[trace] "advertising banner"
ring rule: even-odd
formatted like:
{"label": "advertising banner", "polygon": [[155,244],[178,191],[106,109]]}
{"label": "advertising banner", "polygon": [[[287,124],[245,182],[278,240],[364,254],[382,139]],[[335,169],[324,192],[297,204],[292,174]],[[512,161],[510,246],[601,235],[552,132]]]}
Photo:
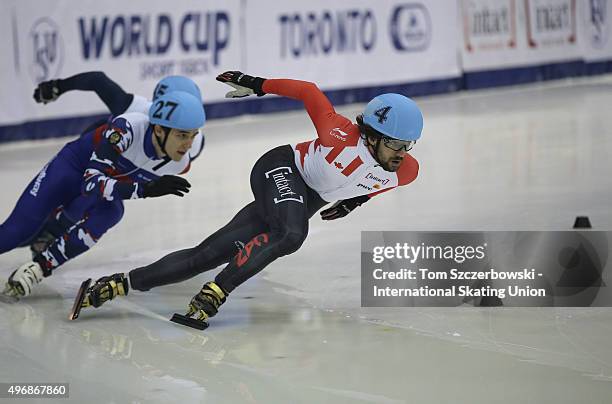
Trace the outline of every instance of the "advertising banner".
{"label": "advertising banner", "polygon": [[576,0],[461,0],[461,12],[463,44],[461,48],[463,71],[496,70],[507,68],[576,60],[582,59],[582,50],[580,45],[578,8]]}
{"label": "advertising banner", "polygon": [[596,62],[612,59],[612,31],[611,27],[612,21],[612,5],[610,0],[585,0],[580,2],[581,19],[580,20],[584,39],[583,42],[583,55],[586,62]]}
{"label": "advertising banner", "polygon": [[460,76],[460,72],[456,53],[457,3],[441,0],[422,2],[352,0],[339,2],[316,0],[305,2],[280,2],[272,0],[247,1],[246,26],[248,70],[264,76],[284,76],[289,75],[316,82],[324,89],[359,87],[412,82]]}
{"label": "advertising banner", "polygon": [[31,0],[3,1],[2,22],[4,33],[1,43],[2,53],[7,56],[2,63],[2,86],[4,95],[0,100],[0,126],[27,121],[104,112],[104,107],[94,94],[85,99],[79,92],[68,93],[58,102],[42,106],[34,102],[31,95],[37,83],[56,78],[62,78],[86,71],[102,71],[129,92],[149,97],[157,81],[164,76],[177,74],[189,76],[203,87],[203,95],[206,101],[223,98],[225,88],[221,85],[207,86],[202,84],[212,82],[217,74],[228,66],[239,66],[241,59],[241,43],[240,34],[241,4],[239,0],[181,0],[173,3],[150,1],[127,2],[118,0],[99,2],[91,0],[75,2],[64,0],[45,2]]}

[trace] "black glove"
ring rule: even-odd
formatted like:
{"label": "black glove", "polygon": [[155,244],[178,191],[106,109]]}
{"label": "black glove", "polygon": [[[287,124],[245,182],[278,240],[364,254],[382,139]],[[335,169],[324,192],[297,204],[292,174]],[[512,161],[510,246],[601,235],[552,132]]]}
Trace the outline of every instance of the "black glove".
{"label": "black glove", "polygon": [[143,198],[152,197],[157,197],[170,194],[173,194],[181,197],[185,194],[189,192],[190,184],[187,180],[181,177],[173,175],[165,175],[155,180],[151,181],[144,185],[143,190]]}
{"label": "black glove", "polygon": [[236,89],[227,93],[225,97],[228,98],[240,98],[255,94],[260,97],[266,94],[262,89],[263,84],[266,79],[259,77],[255,77],[244,74],[239,71],[226,71],[216,77],[216,80],[228,84]]}
{"label": "black glove", "polygon": [[347,215],[356,208],[366,202],[370,199],[367,195],[365,195],[343,200],[337,202],[329,208],[320,212],[322,220],[332,220],[337,219],[343,217]]}
{"label": "black glove", "polygon": [[33,97],[36,102],[46,104],[50,102],[55,101],[61,94],[59,87],[59,80],[51,80],[39,83],[37,87],[34,91]]}

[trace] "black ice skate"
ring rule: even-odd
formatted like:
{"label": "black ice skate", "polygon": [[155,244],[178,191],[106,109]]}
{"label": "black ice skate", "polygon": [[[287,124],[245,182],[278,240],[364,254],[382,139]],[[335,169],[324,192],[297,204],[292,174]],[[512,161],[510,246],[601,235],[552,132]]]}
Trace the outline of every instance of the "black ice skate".
{"label": "black ice skate", "polygon": [[[188,312],[184,315],[176,313],[172,316],[171,321],[204,331],[208,326],[208,319],[216,315],[221,304],[225,302],[228,294],[221,289],[215,282],[207,282],[198,294],[193,297],[189,305]],[[197,318],[192,318],[195,314],[197,314]]]}
{"label": "black ice skate", "polygon": [[10,304],[15,303],[19,301],[19,299],[16,292],[13,287],[12,287],[8,281],[2,281],[0,284],[4,284],[4,289],[0,294],[0,302]]}
{"label": "black ice skate", "polygon": [[69,316],[69,320],[73,320],[77,319],[81,311],[82,305],[87,293],[87,291],[92,281],[91,277],[84,281],[83,281],[77,293],[71,312]]}
{"label": "black ice skate", "polygon": [[83,282],[80,288],[74,303],[73,309],[69,318],[73,320],[77,318],[82,308],[91,307],[99,307],[107,301],[111,300],[116,296],[126,296],[129,291],[128,281],[124,273],[119,273],[98,279],[94,285],[90,287],[91,279]]}

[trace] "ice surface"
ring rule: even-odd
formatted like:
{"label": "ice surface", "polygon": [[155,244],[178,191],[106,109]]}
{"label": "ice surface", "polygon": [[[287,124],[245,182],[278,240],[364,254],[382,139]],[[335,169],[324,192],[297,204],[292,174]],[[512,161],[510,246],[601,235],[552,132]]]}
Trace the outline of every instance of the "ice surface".
{"label": "ice surface", "polygon": [[[513,403],[517,402],[608,403],[612,394],[612,309],[522,308],[360,308],[360,230],[567,230],[577,215],[588,215],[595,229],[612,229],[612,129],[610,113],[612,82],[611,76],[533,86],[431,97],[418,100],[424,109],[425,131],[412,153],[420,161],[421,173],[415,183],[377,198],[344,219],[329,223],[313,218],[309,237],[299,252],[276,261],[256,277],[236,290],[204,333],[168,322],[173,312],[182,312],[190,298],[216,271],[146,293],[135,292],[96,311],[84,311],[75,323],[66,319],[80,281],[145,265],[176,249],[193,246],[227,222],[238,209],[252,200],[248,179],[252,165],[260,155],[274,146],[315,138],[312,126],[304,111],[208,122],[206,149],[187,177],[194,187],[187,197],[127,202],[124,220],[104,237],[94,249],[58,270],[54,276],[46,279],[34,295],[14,305],[0,304],[0,381],[70,382],[70,402],[178,402],[381,403],[428,402]],[[0,220],[5,219],[25,185],[68,139],[0,144],[1,187]],[[6,277],[30,256],[25,248],[0,256],[1,276]],[[355,105],[338,109],[352,118],[363,106]]]}

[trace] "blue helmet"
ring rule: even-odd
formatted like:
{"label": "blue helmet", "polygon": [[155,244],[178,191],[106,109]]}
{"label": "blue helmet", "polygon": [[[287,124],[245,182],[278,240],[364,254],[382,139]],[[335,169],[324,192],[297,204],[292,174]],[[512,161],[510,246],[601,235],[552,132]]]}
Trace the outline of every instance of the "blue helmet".
{"label": "blue helmet", "polygon": [[150,123],[181,130],[190,130],[197,129],[203,126],[206,120],[204,108],[200,100],[188,93],[183,91],[175,91],[163,95],[157,98],[152,104],[149,110],[149,119]]}
{"label": "blue helmet", "polygon": [[154,90],[153,95],[153,102],[162,95],[175,91],[183,91],[188,93],[200,100],[202,99],[200,90],[198,86],[194,81],[187,77],[183,76],[167,76],[159,81]]}
{"label": "blue helmet", "polygon": [[366,106],[363,116],[363,123],[371,127],[378,132],[388,137],[404,141],[415,141],[420,138],[423,126],[423,116],[417,104],[411,99],[402,95],[394,93],[386,93],[378,96],[372,99]]}

